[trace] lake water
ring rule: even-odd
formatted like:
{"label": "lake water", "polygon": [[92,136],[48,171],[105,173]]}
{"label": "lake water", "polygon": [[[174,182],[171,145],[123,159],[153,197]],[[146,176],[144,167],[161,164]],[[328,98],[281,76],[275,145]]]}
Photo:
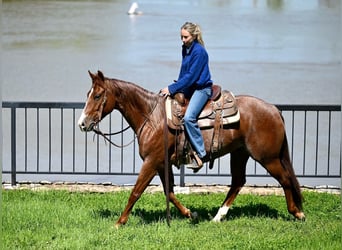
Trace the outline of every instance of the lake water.
{"label": "lake water", "polygon": [[138,1],[142,15],[130,16],[126,14],[132,2],[116,0],[88,1],[25,1],[13,0],[2,2],[2,95],[3,101],[84,101],[91,82],[87,71],[102,70],[106,76],[130,81],[152,91],[157,92],[177,78],[181,59],[181,43],[179,33],[180,26],[186,21],[198,22],[202,27],[204,39],[209,54],[212,77],[215,82],[237,94],[247,94],[256,96],[276,104],[341,104],[341,0],[309,0],[305,1],[287,0],[257,0],[251,1],[193,0],[189,1],[143,0]]}

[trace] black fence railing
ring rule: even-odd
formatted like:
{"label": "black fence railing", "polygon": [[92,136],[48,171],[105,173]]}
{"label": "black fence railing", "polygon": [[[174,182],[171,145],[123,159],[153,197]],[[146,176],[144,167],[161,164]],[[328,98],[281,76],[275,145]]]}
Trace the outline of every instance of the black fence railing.
{"label": "black fence railing", "polygon": [[[18,177],[24,180],[50,179],[63,180],[67,177],[79,181],[84,175],[98,182],[103,182],[106,176],[117,177],[115,181],[119,184],[134,182],[129,177],[138,175],[141,163],[136,142],[125,148],[115,148],[93,133],[81,133],[77,126],[77,120],[81,113],[84,103],[75,103],[53,102],[48,103],[26,102],[2,102],[3,135],[3,162],[2,167],[3,181],[9,179],[13,185],[18,181]],[[340,151],[341,129],[341,105],[277,105],[285,118],[287,134],[292,158],[296,174],[299,178],[330,179],[340,180],[341,176],[341,155]],[[217,160],[212,170],[206,167],[196,174],[189,170],[183,168],[175,169],[175,176],[179,176],[181,187],[188,180],[195,178],[197,182],[203,183],[210,177],[211,182],[220,182],[213,177],[230,177],[229,160],[229,154]],[[101,129],[110,133],[120,130],[127,125],[125,121],[117,111],[114,112],[101,122]],[[250,160],[247,165],[246,176],[271,178],[267,172],[254,161]],[[133,132],[129,130],[122,134],[110,138],[118,144],[123,145],[134,138]],[[224,183],[228,184],[225,179]]]}

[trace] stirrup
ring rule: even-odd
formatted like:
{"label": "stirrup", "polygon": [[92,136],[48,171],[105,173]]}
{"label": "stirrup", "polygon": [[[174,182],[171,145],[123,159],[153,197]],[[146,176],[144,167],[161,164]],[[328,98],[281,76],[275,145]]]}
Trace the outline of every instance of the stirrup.
{"label": "stirrup", "polygon": [[196,173],[202,168],[203,164],[202,160],[200,158],[197,154],[198,153],[193,152],[193,156],[192,161],[191,163],[185,165],[188,169],[192,169],[194,173]]}
{"label": "stirrup", "polygon": [[203,164],[202,160],[201,159],[197,154],[198,153],[194,152],[193,155],[196,162],[198,166],[198,168],[202,168]]}

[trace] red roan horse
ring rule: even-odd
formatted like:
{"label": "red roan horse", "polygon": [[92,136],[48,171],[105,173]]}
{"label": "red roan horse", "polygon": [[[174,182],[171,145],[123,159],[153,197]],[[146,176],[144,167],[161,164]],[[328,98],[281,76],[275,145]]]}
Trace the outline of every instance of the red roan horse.
{"label": "red roan horse", "polygon": [[[124,211],[116,223],[116,227],[126,223],[129,215],[134,205],[156,174],[159,174],[164,190],[169,190],[169,199],[185,217],[192,218],[192,213],[177,200],[173,192],[174,180],[172,165],[175,161],[175,135],[168,129],[168,153],[169,159],[165,159],[164,140],[165,98],[155,93],[150,92],[132,83],[105,77],[101,71],[96,74],[89,72],[93,84],[87,95],[87,100],[82,114],[77,123],[82,131],[92,131],[103,118],[115,109],[120,111],[136,134],[139,147],[139,151],[143,164],[137,180]],[[289,154],[283,119],[279,111],[274,105],[268,104],[261,100],[250,96],[236,96],[237,103],[240,114],[240,122],[232,128],[224,129],[222,133],[223,145],[218,153],[213,156],[216,158],[231,152],[230,164],[232,179],[231,187],[222,205],[213,220],[219,222],[227,213],[237,195],[245,183],[245,175],[247,159],[251,157],[262,165],[282,186],[286,197],[288,211],[298,219],[304,219],[305,215],[302,211],[302,197],[299,184],[295,176]],[[213,129],[202,130],[207,152],[209,152]],[[166,188],[164,160],[168,161],[169,186]]]}

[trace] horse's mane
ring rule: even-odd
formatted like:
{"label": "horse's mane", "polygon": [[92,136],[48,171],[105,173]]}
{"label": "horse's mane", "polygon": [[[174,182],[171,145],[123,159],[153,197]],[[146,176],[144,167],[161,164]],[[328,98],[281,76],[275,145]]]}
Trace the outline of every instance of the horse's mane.
{"label": "horse's mane", "polygon": [[[112,84],[116,85],[115,87],[119,89],[120,89],[120,94],[124,99],[128,98],[132,100],[138,101],[138,99],[142,99],[146,100],[145,105],[149,103],[155,103],[159,97],[159,95],[148,90],[134,83],[118,79],[112,78],[113,79],[107,78]],[[129,93],[129,96],[125,96],[123,95],[128,95]],[[135,95],[138,98],[134,98]]]}

